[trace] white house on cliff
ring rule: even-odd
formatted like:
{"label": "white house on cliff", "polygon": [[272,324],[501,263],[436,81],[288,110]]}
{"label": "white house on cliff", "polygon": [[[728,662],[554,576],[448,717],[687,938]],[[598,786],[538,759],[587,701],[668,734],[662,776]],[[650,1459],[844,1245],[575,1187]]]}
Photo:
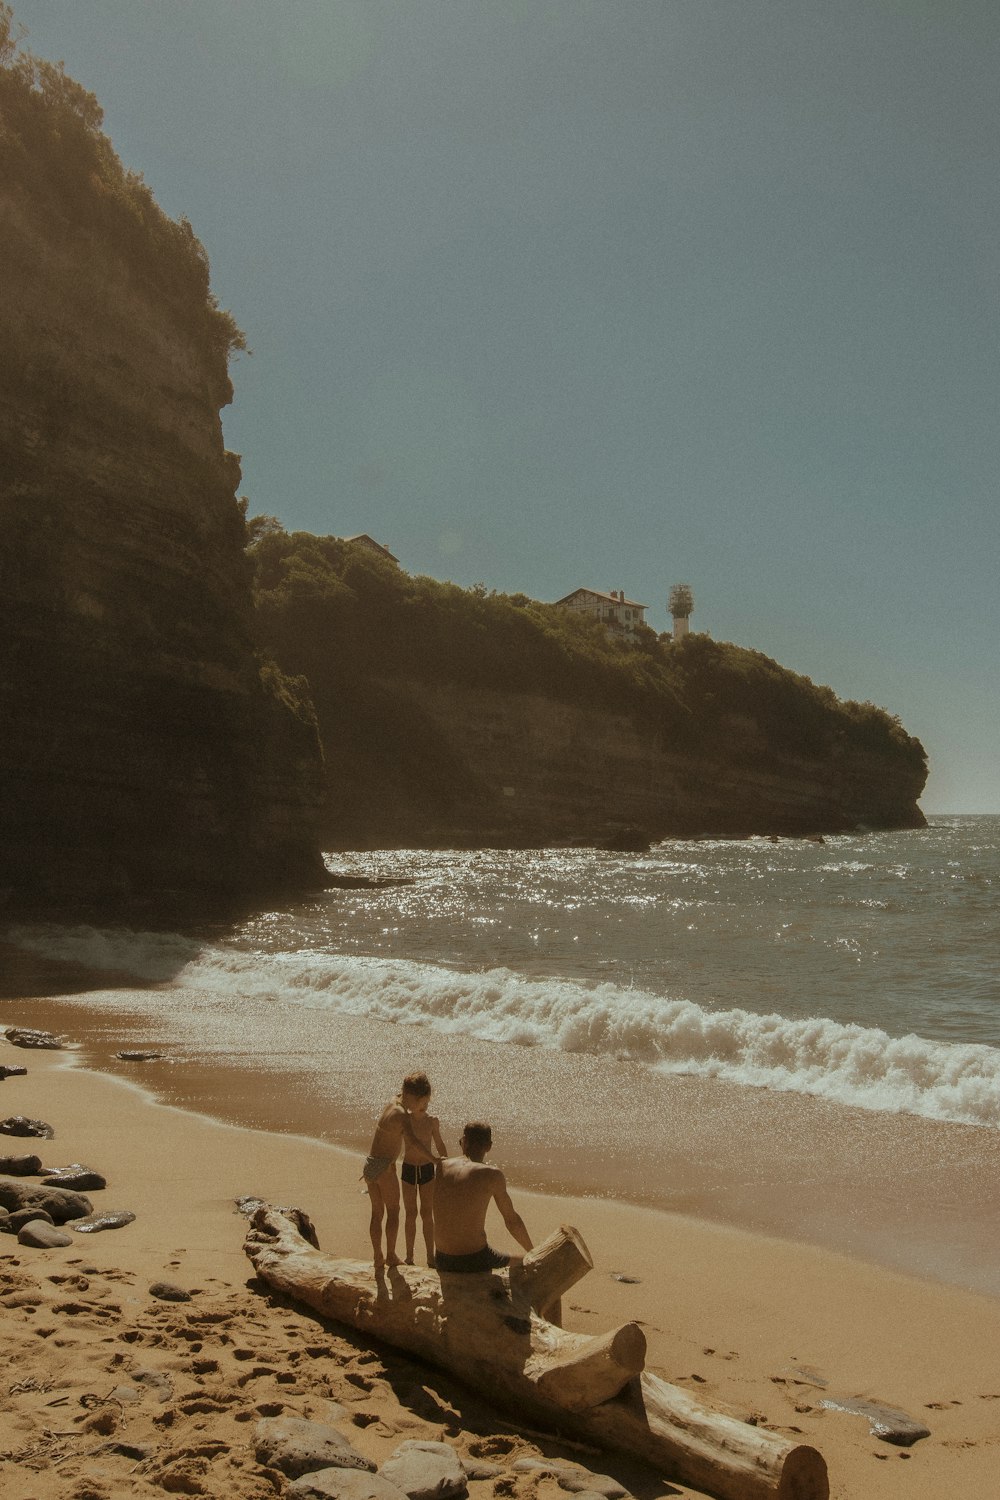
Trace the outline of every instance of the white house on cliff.
{"label": "white house on cliff", "polygon": [[622,631],[629,634],[634,633],[636,626],[645,623],[644,613],[647,606],[627,598],[622,590],[605,593],[587,588],[579,588],[556,602],[556,605],[582,612],[599,620],[613,632]]}

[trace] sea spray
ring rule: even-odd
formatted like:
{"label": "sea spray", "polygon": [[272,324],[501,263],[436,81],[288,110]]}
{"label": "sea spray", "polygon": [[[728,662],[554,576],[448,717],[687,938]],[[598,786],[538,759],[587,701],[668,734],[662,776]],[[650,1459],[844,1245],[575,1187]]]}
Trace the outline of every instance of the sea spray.
{"label": "sea spray", "polygon": [[107,973],[208,995],[231,1004],[246,996],[295,1008],[324,1009],[383,1022],[414,1025],[505,1043],[624,1058],[673,1074],[706,1076],[743,1085],[804,1093],[875,1111],[899,1112],[1000,1129],[1000,1049],[984,1044],[939,1041],[818,1017],[792,1019],[735,1008],[720,1008],[607,983],[589,985],[560,978],[529,978],[500,967],[473,971],[395,958],[364,957],[314,949],[275,952],[251,951],[222,944],[204,945],[178,934],[42,926],[10,930],[8,940],[23,948]]}

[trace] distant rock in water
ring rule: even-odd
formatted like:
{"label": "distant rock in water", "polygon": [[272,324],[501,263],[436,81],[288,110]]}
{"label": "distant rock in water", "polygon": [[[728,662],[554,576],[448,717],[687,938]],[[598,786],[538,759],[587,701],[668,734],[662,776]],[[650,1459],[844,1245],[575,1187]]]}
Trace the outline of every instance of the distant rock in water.
{"label": "distant rock in water", "polygon": [[219,412],[233,397],[226,361],[243,336],[210,295],[207,258],[186,221],[169,221],[140,177],[126,172],[101,133],[98,102],[62,73],[36,79],[6,58],[0,66],[0,259],[5,271],[0,305],[0,628],[5,664],[0,686],[0,882],[15,909],[101,907],[190,891],[227,893],[324,883],[314,826],[321,794],[321,761],[312,709],[300,690],[255,656],[238,456],[225,450]]}

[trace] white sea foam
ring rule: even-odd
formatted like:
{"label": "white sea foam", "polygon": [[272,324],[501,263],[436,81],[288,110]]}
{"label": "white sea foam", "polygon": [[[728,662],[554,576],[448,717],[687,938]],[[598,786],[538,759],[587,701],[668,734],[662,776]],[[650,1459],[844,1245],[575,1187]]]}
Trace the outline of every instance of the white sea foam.
{"label": "white sea foam", "polygon": [[46,955],[217,996],[234,1005],[243,997],[298,1007],[319,1008],[508,1043],[627,1058],[670,1073],[707,1076],[739,1084],[806,1093],[877,1111],[903,1112],[1000,1129],[1000,1049],[981,1044],[935,1041],[822,1018],[792,1019],[735,1008],[720,1009],[607,984],[589,986],[561,979],[529,979],[503,968],[472,972],[398,959],[367,958],[315,950],[270,953],[196,944],[177,935],[97,931],[89,928],[33,928],[9,934],[18,945]]}

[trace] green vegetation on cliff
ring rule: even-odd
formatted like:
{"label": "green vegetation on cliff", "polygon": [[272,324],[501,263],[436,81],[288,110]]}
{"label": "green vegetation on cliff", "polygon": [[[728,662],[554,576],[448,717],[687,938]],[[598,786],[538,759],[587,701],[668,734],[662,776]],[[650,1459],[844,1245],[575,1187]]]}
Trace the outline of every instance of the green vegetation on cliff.
{"label": "green vegetation on cliff", "polygon": [[21,45],[22,33],[8,4],[0,2],[0,173],[7,188],[24,194],[36,205],[43,199],[74,236],[95,234],[105,246],[114,245],[136,273],[198,324],[197,332],[207,345],[227,356],[247,345],[231,314],[220,308],[210,288],[208,257],[185,217],[174,222],[160,208],[141,174],[124,168],[103,128],[103,111],[96,97],[67,75],[62,64],[38,58]]}
{"label": "green vegetation on cliff", "polygon": [[820,758],[852,750],[878,755],[914,773],[926,766],[923,748],[892,715],[870,703],[842,702],[830,689],[785,669],[761,653],[692,633],[674,644],[643,628],[631,641],[612,638],[598,622],[576,612],[528,599],[409,575],[362,547],[333,538],[271,531],[251,543],[260,638],[285,670],[308,678],[323,721],[339,720],[374,679],[403,678],[522,693],[623,712],[680,750],[721,752],[728,759],[764,762],[777,755]]}

